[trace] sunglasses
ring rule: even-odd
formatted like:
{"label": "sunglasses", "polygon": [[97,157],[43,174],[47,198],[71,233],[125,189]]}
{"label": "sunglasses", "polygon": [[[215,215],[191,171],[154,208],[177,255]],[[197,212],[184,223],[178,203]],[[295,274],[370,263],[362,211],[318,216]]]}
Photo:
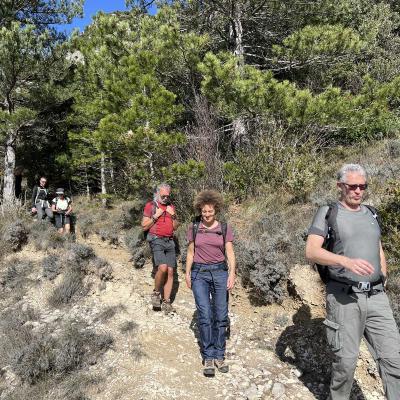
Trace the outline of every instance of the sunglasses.
{"label": "sunglasses", "polygon": [[357,190],[359,188],[361,192],[362,191],[366,190],[368,188],[368,184],[351,184],[343,183],[346,187],[348,190],[353,191]]}
{"label": "sunglasses", "polygon": [[160,198],[164,200],[165,199],[167,199],[171,196],[167,195],[161,195]]}

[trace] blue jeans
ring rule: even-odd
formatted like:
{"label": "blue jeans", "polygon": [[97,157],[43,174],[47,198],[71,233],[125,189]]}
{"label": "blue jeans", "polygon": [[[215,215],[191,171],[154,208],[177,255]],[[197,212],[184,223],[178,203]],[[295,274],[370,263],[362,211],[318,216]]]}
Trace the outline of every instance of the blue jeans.
{"label": "blue jeans", "polygon": [[228,271],[225,263],[215,264],[204,264],[194,263],[191,272],[191,277],[192,289],[195,300],[197,310],[198,324],[201,346],[201,352],[204,359],[223,359],[225,354],[226,334],[226,330],[228,323],[228,298],[227,287]]}

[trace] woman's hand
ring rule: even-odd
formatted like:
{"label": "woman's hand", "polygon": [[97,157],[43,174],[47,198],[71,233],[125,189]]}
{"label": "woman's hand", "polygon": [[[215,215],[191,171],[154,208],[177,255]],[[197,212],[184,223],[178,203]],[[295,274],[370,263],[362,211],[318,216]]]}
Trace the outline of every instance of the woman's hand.
{"label": "woman's hand", "polygon": [[231,290],[234,286],[236,278],[236,277],[235,273],[230,273],[228,277],[227,286],[227,290]]}
{"label": "woman's hand", "polygon": [[190,273],[185,275],[186,284],[189,289],[191,289],[191,277]]}

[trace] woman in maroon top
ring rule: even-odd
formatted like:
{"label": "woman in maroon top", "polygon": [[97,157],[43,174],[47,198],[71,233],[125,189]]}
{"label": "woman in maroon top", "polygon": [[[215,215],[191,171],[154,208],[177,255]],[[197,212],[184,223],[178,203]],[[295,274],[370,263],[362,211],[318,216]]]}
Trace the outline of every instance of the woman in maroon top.
{"label": "woman in maroon top", "polygon": [[207,189],[198,194],[194,203],[195,210],[201,214],[199,223],[195,225],[198,229],[194,229],[192,224],[188,227],[187,238],[189,243],[187,252],[186,271],[186,281],[188,288],[192,289],[196,304],[201,347],[204,365],[203,373],[207,376],[215,376],[215,366],[221,372],[228,372],[228,366],[225,362],[226,329],[228,322],[228,292],[235,284],[235,258],[233,246],[233,234],[230,226],[222,224],[216,219],[216,215],[221,209],[223,205],[223,197],[218,193]]}

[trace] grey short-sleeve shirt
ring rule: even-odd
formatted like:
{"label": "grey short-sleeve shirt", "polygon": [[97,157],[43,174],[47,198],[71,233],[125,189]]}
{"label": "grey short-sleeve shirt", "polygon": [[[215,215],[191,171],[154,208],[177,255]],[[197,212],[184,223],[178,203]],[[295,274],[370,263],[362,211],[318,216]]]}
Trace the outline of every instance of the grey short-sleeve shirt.
{"label": "grey short-sleeve shirt", "polygon": [[[347,209],[338,201],[338,212],[336,222],[337,227],[333,228],[338,231],[338,237],[334,244],[333,249],[333,253],[353,258],[361,258],[371,263],[374,268],[374,273],[370,276],[361,276],[353,273],[341,267],[329,267],[330,275],[339,279],[342,277],[356,281],[369,281],[373,282],[378,280],[381,274],[380,247],[381,231],[378,223],[371,212],[366,206],[362,205],[360,211],[352,211]],[[324,206],[319,208],[309,229],[308,234],[313,234],[325,237],[328,230],[327,221],[325,217],[328,210],[328,206]]]}

